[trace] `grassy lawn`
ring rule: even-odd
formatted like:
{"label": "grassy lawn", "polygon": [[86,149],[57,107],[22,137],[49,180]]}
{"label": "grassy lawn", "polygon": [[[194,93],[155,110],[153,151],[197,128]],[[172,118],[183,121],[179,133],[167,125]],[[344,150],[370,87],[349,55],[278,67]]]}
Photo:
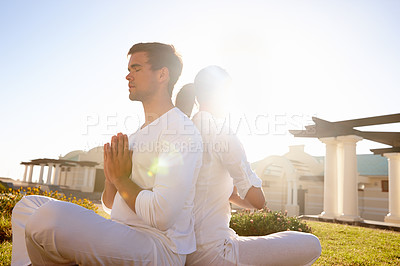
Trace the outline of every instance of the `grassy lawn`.
{"label": "grassy lawn", "polygon": [[339,224],[326,223],[320,222],[306,221],[312,228],[315,235],[320,239],[322,247],[322,252],[321,256],[314,265],[400,265],[400,233],[396,232],[383,230],[366,228]]}
{"label": "grassy lawn", "polygon": [[11,242],[6,241],[6,242],[1,243],[0,250],[0,265],[11,265]]}
{"label": "grassy lawn", "polygon": [[[322,255],[314,265],[400,265],[400,233],[396,232],[345,225],[310,221],[307,221],[307,224],[312,227],[314,234],[319,237],[322,247]],[[11,242],[3,242],[0,247],[0,265],[10,265],[11,255]],[[100,216],[108,217],[105,213],[99,211]]]}

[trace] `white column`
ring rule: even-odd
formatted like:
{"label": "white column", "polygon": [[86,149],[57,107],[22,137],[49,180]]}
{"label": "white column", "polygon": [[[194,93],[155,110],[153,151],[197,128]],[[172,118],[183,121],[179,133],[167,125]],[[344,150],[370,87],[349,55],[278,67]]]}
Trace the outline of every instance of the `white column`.
{"label": "white column", "polygon": [[358,221],[362,220],[358,214],[358,188],[357,179],[358,173],[357,168],[356,143],[362,139],[361,137],[353,135],[347,136],[340,136],[336,138],[341,144],[343,148],[343,152],[342,157],[343,168],[338,170],[343,172],[343,214],[337,219],[345,221]]}
{"label": "white column", "polygon": [[45,164],[40,164],[40,168],[41,166],[40,170],[39,179],[38,183],[43,184],[44,182],[43,183],[43,178],[44,168]]}
{"label": "white column", "polygon": [[344,193],[343,188],[344,190],[344,158],[343,143],[339,141],[337,143],[337,158],[336,156],[337,164],[336,172],[337,174],[336,180],[337,186],[337,209],[338,217],[342,215],[343,213],[343,204]]}
{"label": "white column", "polygon": [[87,187],[89,183],[89,170],[88,166],[85,166],[84,169],[84,186]]}
{"label": "white column", "polygon": [[93,192],[94,190],[95,183],[96,173],[96,169],[95,167],[91,167],[91,168],[89,172],[89,191]]}
{"label": "white column", "polygon": [[69,167],[65,167],[64,170],[64,180],[63,185],[65,186],[69,186],[68,179],[69,178],[68,175],[68,169],[72,169]]}
{"label": "white column", "polygon": [[65,186],[66,182],[66,175],[67,167],[61,167],[60,172],[59,186],[60,185],[61,185]]}
{"label": "white column", "polygon": [[65,185],[66,175],[66,169],[68,168],[64,167],[61,167],[60,172],[60,176],[59,185]]}
{"label": "white column", "polygon": [[83,185],[81,189],[81,191],[86,192],[90,192],[92,191],[90,187],[89,186],[90,183],[89,178],[89,168],[88,166],[84,166],[84,176]]}
{"label": "white column", "polygon": [[51,184],[51,180],[53,165],[52,163],[48,163],[48,172],[47,177],[46,184]]}
{"label": "white column", "polygon": [[76,181],[76,169],[77,169],[76,166],[70,168],[71,170],[71,176],[70,180],[71,178],[69,185],[72,188],[74,188]]}
{"label": "white column", "polygon": [[68,180],[67,181],[66,185],[73,189],[74,189],[75,182],[76,172],[76,168],[75,166],[71,166],[70,169],[70,173],[69,177],[70,176]]}
{"label": "white column", "polygon": [[292,184],[291,180],[288,180],[287,183],[287,205],[292,205]]}
{"label": "white column", "polygon": [[297,194],[298,194],[297,180],[293,180],[293,189],[292,187],[293,192],[292,199],[293,205],[297,206],[298,204],[297,200],[298,196]]}
{"label": "white column", "polygon": [[55,172],[54,170],[52,179],[51,184],[56,185],[60,184],[59,183],[60,169],[60,164],[55,164]]}
{"label": "white column", "polygon": [[32,183],[33,169],[34,165],[32,164],[31,163],[30,168],[28,180],[29,183]]}
{"label": "white column", "polygon": [[[297,190],[296,179],[290,179],[288,180],[287,181],[287,203],[285,207],[288,216],[298,216],[299,214],[299,207],[297,203]],[[290,177],[293,178],[293,177],[294,176]]]}
{"label": "white column", "polygon": [[330,137],[318,139],[326,145],[325,167],[324,170],[324,204],[323,211],[320,216],[320,217],[328,219],[332,219],[336,218],[339,214],[338,209],[338,187],[337,154],[338,148],[337,141],[335,137]]}
{"label": "white column", "polygon": [[78,165],[74,167],[74,171],[73,178],[72,187],[75,189],[80,189],[82,185],[81,172],[82,167],[79,165]]}
{"label": "white column", "polygon": [[23,182],[26,182],[28,167],[27,163],[26,165],[25,163],[25,168],[23,178]]}
{"label": "white column", "polygon": [[388,158],[389,176],[388,175],[389,181],[389,192],[388,190],[389,196],[389,212],[385,218],[385,222],[396,223],[400,224],[400,153],[387,153],[383,155]]}

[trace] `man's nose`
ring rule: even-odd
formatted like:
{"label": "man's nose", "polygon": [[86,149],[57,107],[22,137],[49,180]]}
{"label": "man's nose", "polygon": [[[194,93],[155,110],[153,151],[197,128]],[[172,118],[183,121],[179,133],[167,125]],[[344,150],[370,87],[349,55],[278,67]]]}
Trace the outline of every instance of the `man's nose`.
{"label": "man's nose", "polygon": [[131,80],[131,77],[129,72],[127,76],[126,77],[126,78],[128,81]]}

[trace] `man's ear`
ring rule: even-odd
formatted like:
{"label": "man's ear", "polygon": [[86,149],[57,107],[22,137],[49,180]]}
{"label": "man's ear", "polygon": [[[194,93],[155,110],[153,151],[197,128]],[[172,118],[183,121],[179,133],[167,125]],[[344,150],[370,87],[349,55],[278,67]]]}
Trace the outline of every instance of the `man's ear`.
{"label": "man's ear", "polygon": [[159,78],[161,82],[162,82],[166,81],[168,84],[170,76],[169,75],[169,71],[167,67],[164,67],[160,69],[159,72]]}

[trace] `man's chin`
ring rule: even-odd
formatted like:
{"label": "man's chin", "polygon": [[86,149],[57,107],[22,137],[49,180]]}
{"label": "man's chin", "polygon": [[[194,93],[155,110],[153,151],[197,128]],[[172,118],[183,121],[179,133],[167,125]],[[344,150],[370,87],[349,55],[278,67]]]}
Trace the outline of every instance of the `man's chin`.
{"label": "man's chin", "polygon": [[132,94],[130,94],[129,97],[130,100],[133,101],[139,101],[139,99]]}

